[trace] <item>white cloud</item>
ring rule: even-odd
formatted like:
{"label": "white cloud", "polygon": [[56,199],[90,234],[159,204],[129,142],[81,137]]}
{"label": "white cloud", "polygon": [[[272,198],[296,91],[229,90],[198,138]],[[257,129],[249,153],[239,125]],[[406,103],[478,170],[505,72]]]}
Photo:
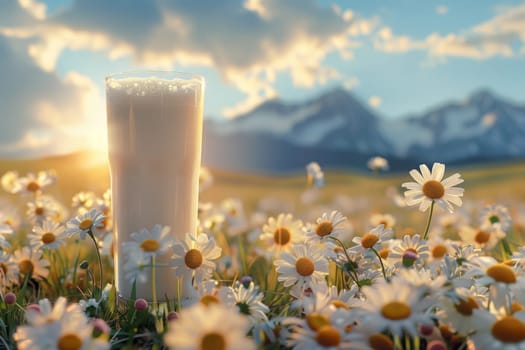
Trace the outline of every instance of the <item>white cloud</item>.
{"label": "white cloud", "polygon": [[371,107],[375,108],[379,107],[382,103],[382,99],[380,97],[376,96],[372,96],[368,99],[368,103]]}
{"label": "white cloud", "polygon": [[448,7],[444,5],[440,5],[436,6],[436,13],[440,15],[444,15],[448,13]]}
{"label": "white cloud", "polygon": [[46,18],[46,12],[47,8],[46,4],[38,2],[39,1],[33,0],[18,0],[19,5],[25,10],[32,16],[37,19],[42,20]]}
{"label": "white cloud", "polygon": [[[327,55],[334,52],[346,59],[351,59],[353,50],[358,46],[357,37],[371,34],[378,19],[362,19],[351,11],[322,7],[313,0],[229,0],[225,1],[205,0],[194,2],[172,2],[137,0],[130,6],[123,7],[119,2],[100,0],[78,0],[68,9],[57,15],[51,15],[46,20],[20,25],[0,25],[0,33],[30,42],[28,52],[43,69],[52,72],[63,49],[103,51],[111,58],[127,56],[132,58],[139,64],[173,67],[191,65],[211,66],[217,69],[225,80],[233,84],[246,94],[246,100],[241,103],[246,107],[273,95],[273,81],[267,78],[289,73],[295,86],[310,87],[339,77],[339,73],[324,62]],[[34,0],[21,0],[35,4]]]}
{"label": "white cloud", "polygon": [[[463,57],[475,59],[484,59],[496,56],[512,57],[525,51],[525,5],[507,7],[489,20],[461,33],[451,33],[444,35],[433,33],[420,40],[411,38],[407,36],[397,36],[393,34],[391,29],[387,27],[381,29],[375,36],[374,45],[376,49],[386,52],[398,53],[419,50],[427,52],[431,60],[443,60],[449,57]],[[521,44],[521,48],[516,50],[512,47],[516,44]]]}
{"label": "white cloud", "polygon": [[0,84],[0,99],[2,103],[2,128],[0,128],[0,156],[36,156],[48,154],[69,152],[99,144],[103,147],[106,136],[103,128],[105,124],[104,117],[103,99],[94,84],[87,78],[71,72],[62,80],[55,74],[44,71],[27,56],[22,55],[6,38],[0,36],[0,53],[3,63],[0,67],[1,82],[10,82]]}

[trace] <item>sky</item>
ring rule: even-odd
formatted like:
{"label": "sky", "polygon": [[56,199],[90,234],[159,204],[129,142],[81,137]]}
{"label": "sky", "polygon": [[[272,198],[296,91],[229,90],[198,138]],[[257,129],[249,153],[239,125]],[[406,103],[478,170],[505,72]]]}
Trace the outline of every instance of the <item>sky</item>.
{"label": "sky", "polygon": [[278,98],[293,102],[303,101],[336,86],[343,86],[378,114],[386,118],[396,118],[420,112],[449,100],[460,101],[480,88],[488,88],[504,98],[521,103],[525,102],[523,79],[525,75],[525,1],[507,0],[494,1],[484,0],[440,1],[424,0],[114,0],[0,0],[0,156],[28,157],[67,152],[92,147],[104,149],[106,144],[104,77],[112,73],[140,69],[157,69],[183,71],[203,75],[206,81],[205,118],[225,119],[233,118],[270,99]]}

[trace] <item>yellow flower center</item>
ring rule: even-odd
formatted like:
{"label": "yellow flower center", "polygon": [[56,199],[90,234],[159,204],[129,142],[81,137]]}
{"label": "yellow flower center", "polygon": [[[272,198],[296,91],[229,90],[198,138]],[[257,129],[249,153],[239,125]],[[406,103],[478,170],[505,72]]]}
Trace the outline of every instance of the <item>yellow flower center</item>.
{"label": "yellow flower center", "polygon": [[388,248],[384,248],[378,251],[379,254],[382,259],[387,259],[390,252],[390,249]]}
{"label": "yellow flower center", "polygon": [[367,248],[371,248],[379,241],[379,237],[377,235],[370,233],[366,233],[362,238],[361,243],[362,247]]}
{"label": "yellow flower center", "polygon": [[29,182],[26,186],[26,190],[30,192],[35,192],[39,190],[40,189],[40,185],[37,182],[33,181],[31,182]]}
{"label": "yellow flower center", "polygon": [[339,331],[336,327],[329,325],[325,325],[320,328],[317,333],[316,338],[317,343],[325,347],[335,347],[339,345],[341,341],[341,335]]}
{"label": "yellow flower center", "polygon": [[520,320],[512,316],[506,316],[501,319],[496,321],[492,327],[491,332],[493,336],[504,343],[519,343],[525,340],[525,324]]}
{"label": "yellow flower center", "polygon": [[48,244],[53,243],[56,239],[56,237],[54,233],[50,232],[47,232],[42,235],[41,240],[44,244]]}
{"label": "yellow flower center", "polygon": [[290,232],[287,228],[283,227],[279,227],[275,230],[274,235],[274,240],[276,244],[283,246],[289,243],[290,242],[291,236]]}
{"label": "yellow flower center", "polygon": [[321,237],[323,237],[330,234],[333,230],[333,226],[331,222],[327,221],[322,221],[324,222],[319,223],[316,228],[316,234]]}
{"label": "yellow flower center", "polygon": [[44,214],[44,208],[40,206],[37,206],[34,211],[35,215],[40,216]]}
{"label": "yellow flower center", "polygon": [[389,337],[385,335],[380,333],[377,333],[370,336],[368,341],[370,346],[373,350],[394,350],[394,346],[392,341]]}
{"label": "yellow flower center", "polygon": [[444,245],[439,244],[435,246],[434,246],[432,250],[432,254],[433,258],[438,259],[442,258],[447,252],[447,247]]}
{"label": "yellow flower center", "polygon": [[148,252],[156,252],[159,248],[159,243],[157,240],[153,239],[145,239],[140,245],[143,251]]}
{"label": "yellow flower center", "polygon": [[475,242],[479,244],[483,244],[489,241],[490,237],[490,233],[487,233],[481,230],[479,230],[475,233],[474,238]]}
{"label": "yellow flower center", "polygon": [[87,230],[91,228],[93,224],[93,223],[92,219],[88,218],[86,219],[84,219],[79,225],[79,229],[83,230]]}
{"label": "yellow flower center", "polygon": [[200,251],[196,249],[190,249],[185,255],[185,256],[184,260],[187,267],[191,269],[196,269],[201,266],[203,261],[203,257]]}
{"label": "yellow flower center", "polygon": [[392,320],[400,320],[408,318],[411,314],[411,310],[410,306],[403,302],[396,301],[392,301],[384,305],[381,310],[381,314],[386,318]]}
{"label": "yellow flower center", "polygon": [[516,311],[517,312],[525,310],[525,307],[518,302],[517,301],[513,301],[511,305],[511,312],[513,315]]}
{"label": "yellow flower center", "polygon": [[330,321],[328,317],[322,314],[320,314],[315,312],[306,316],[306,321],[308,325],[312,330],[316,331],[320,329],[321,327],[325,326],[330,325]]}
{"label": "yellow flower center", "polygon": [[340,300],[333,300],[331,303],[332,305],[338,309],[350,310],[350,306],[344,302]]}
{"label": "yellow flower center", "polygon": [[201,297],[200,302],[201,303],[206,306],[209,306],[213,304],[220,304],[220,300],[215,296],[210,294],[208,294]]}
{"label": "yellow flower center", "polygon": [[219,333],[211,332],[206,334],[202,337],[200,346],[200,350],[225,350],[226,348],[226,341],[225,337],[221,334]]}
{"label": "yellow flower center", "polygon": [[19,269],[22,274],[27,275],[25,274],[30,274],[33,272],[34,266],[33,262],[30,260],[26,259],[19,261]]}
{"label": "yellow flower center", "polygon": [[78,335],[71,333],[67,333],[59,337],[57,347],[58,345],[58,350],[77,350],[81,349],[82,345],[82,341],[80,337]]}
{"label": "yellow flower center", "polygon": [[516,282],[516,276],[513,271],[510,267],[502,263],[497,263],[488,268],[486,272],[488,276],[492,277],[496,282],[500,282],[508,284]]}
{"label": "yellow flower center", "polygon": [[475,299],[469,296],[465,299],[461,298],[459,299],[459,303],[454,305],[455,309],[461,314],[465,316],[470,316],[473,314],[473,310],[479,308],[479,306]]}
{"label": "yellow flower center", "polygon": [[445,193],[445,189],[441,182],[434,180],[430,180],[425,182],[422,188],[422,191],[425,196],[431,199],[438,199],[443,197]]}
{"label": "yellow flower center", "polygon": [[306,257],[302,257],[296,260],[296,270],[298,274],[305,277],[313,274],[315,269],[314,264],[311,259],[310,259]]}

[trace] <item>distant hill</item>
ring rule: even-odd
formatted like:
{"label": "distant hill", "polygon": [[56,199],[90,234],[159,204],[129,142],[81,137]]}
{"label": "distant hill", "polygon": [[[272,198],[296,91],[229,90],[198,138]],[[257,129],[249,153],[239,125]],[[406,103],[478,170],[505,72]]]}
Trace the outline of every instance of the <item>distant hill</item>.
{"label": "distant hill", "polygon": [[303,169],[308,162],[314,160],[326,167],[344,169],[351,168],[358,169],[365,168],[367,158],[378,155],[386,157],[394,170],[403,170],[422,162],[440,161],[455,164],[466,164],[489,161],[502,161],[525,158],[525,107],[511,103],[487,90],[479,90],[462,102],[446,102],[423,113],[398,119],[384,119],[376,115],[345,89],[336,88],[326,92],[320,96],[300,103],[288,103],[277,99],[265,102],[251,111],[232,120],[223,122],[209,121],[205,122],[203,160],[205,164],[214,168],[249,171],[283,172]]}

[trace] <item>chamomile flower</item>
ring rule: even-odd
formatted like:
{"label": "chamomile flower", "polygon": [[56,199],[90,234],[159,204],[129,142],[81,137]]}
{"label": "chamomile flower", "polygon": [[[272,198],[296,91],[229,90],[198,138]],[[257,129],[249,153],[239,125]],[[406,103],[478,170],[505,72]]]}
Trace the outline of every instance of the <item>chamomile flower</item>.
{"label": "chamomile flower", "polygon": [[367,163],[368,168],[373,171],[386,171],[390,168],[389,167],[388,161],[384,158],[379,156],[375,156],[375,157],[370,158]]}
{"label": "chamomile flower", "polygon": [[282,252],[290,252],[294,244],[304,242],[304,235],[302,231],[303,224],[301,220],[294,220],[292,214],[280,214],[276,217],[270,217],[267,224],[263,226],[263,232],[260,237],[261,240],[269,251],[274,251],[277,256]]}
{"label": "chamomile flower", "polygon": [[212,260],[217,260],[221,255],[222,249],[216,245],[215,239],[204,233],[196,235],[187,233],[184,241],[178,241],[173,244],[173,257],[171,262],[176,268],[176,274],[181,276],[187,273],[193,276],[196,283],[210,277],[216,267],[216,263]]}
{"label": "chamomile flower", "polygon": [[17,184],[19,178],[19,174],[17,172],[13,171],[9,171],[2,175],[2,176],[0,180],[2,187],[7,193],[13,194],[16,192]]}
{"label": "chamomile flower", "polygon": [[422,264],[429,256],[429,248],[425,240],[421,239],[419,235],[416,234],[412,236],[406,234],[401,241],[397,241],[397,244],[393,245],[392,249],[388,257],[397,260],[396,265],[398,266],[411,267],[415,265]]}
{"label": "chamomile flower", "polygon": [[32,173],[28,173],[26,176],[18,178],[14,186],[14,193],[29,194],[35,194],[39,193],[44,189],[48,187],[56,182],[56,174],[52,171],[41,171],[36,174]]}
{"label": "chamomile flower", "polygon": [[486,224],[478,228],[476,228],[469,226],[463,226],[459,229],[458,234],[463,242],[463,243],[467,244],[471,244],[478,248],[485,250],[492,250],[497,244],[500,240],[506,237],[505,231],[502,231],[498,225],[486,225]]}
{"label": "chamomile flower", "polygon": [[38,250],[34,250],[26,246],[18,250],[13,253],[13,258],[17,263],[19,268],[19,272],[22,278],[28,274],[34,279],[40,280],[45,278],[48,276],[50,263],[47,259],[42,259],[42,252]]}
{"label": "chamomile flower", "polygon": [[363,314],[361,319],[362,323],[374,331],[378,332],[389,331],[395,336],[400,336],[405,332],[413,336],[418,336],[418,326],[421,324],[432,324],[431,314],[426,312],[432,304],[429,300],[424,298],[423,289],[414,287],[408,284],[403,280],[394,277],[391,283],[383,282],[370,286],[364,286],[362,289],[366,302],[362,304]]}
{"label": "chamomile flower", "polygon": [[318,245],[298,244],[294,245],[291,253],[285,252],[281,254],[280,258],[274,261],[278,275],[278,280],[282,282],[287,287],[296,284],[303,286],[308,286],[313,283],[324,283],[326,274],[328,276],[328,261],[323,254],[323,250]]}
{"label": "chamomile flower", "polygon": [[324,173],[321,168],[320,165],[316,162],[311,162],[306,166],[306,170],[307,180],[308,184],[316,188],[320,188],[324,186],[325,184],[325,180]]}
{"label": "chamomile flower", "polygon": [[55,349],[94,350],[105,350],[110,348],[110,344],[103,338],[92,338],[94,326],[88,320],[78,304],[72,304],[66,307],[66,299],[60,296],[52,310],[49,301],[46,303],[40,303],[41,312],[34,310],[28,310],[26,314],[28,325],[18,327],[13,337],[17,343],[18,349],[23,350]]}
{"label": "chamomile flower", "polygon": [[502,231],[507,231],[511,227],[512,221],[511,217],[507,208],[501,205],[490,205],[485,207],[484,207],[479,216],[480,225],[484,227],[489,226],[495,225],[499,227]]}
{"label": "chamomile flower", "polygon": [[60,221],[65,212],[65,210],[61,204],[54,198],[46,195],[42,195],[37,198],[33,201],[27,202],[27,209],[26,213],[31,223],[35,225],[47,220],[53,221],[57,222]]}
{"label": "chamomile flower", "polygon": [[393,234],[392,229],[386,227],[382,224],[380,224],[361,237],[355,237],[351,240],[357,245],[351,249],[357,251],[368,251],[369,249],[373,249],[377,250],[381,249],[381,245],[385,242],[392,238]]}
{"label": "chamomile flower", "polygon": [[131,241],[121,243],[123,250],[129,252],[133,252],[136,254],[142,254],[147,259],[166,253],[171,247],[175,243],[173,238],[169,235],[171,230],[169,226],[154,225],[150,232],[148,229],[142,229],[138,232],[134,232],[130,234]]}
{"label": "chamomile flower", "polygon": [[329,214],[323,213],[321,217],[317,218],[315,225],[308,225],[304,231],[306,240],[310,242],[319,242],[326,239],[330,237],[339,238],[340,235],[345,232],[344,222],[348,219],[338,211],[334,210]]}
{"label": "chamomile flower", "polygon": [[19,279],[19,267],[16,261],[13,259],[11,254],[9,254],[2,250],[0,250],[0,292],[3,287],[9,287],[13,285],[18,283]]}
{"label": "chamomile flower", "polygon": [[525,350],[525,312],[519,312],[515,313],[511,316],[502,316],[498,317],[487,311],[480,309],[473,310],[476,321],[477,331],[471,337],[476,350],[491,350],[495,349],[508,350]]}
{"label": "chamomile flower", "polygon": [[220,211],[224,216],[224,221],[226,224],[226,233],[231,236],[235,236],[241,233],[246,231],[248,228],[248,223],[243,204],[241,200],[237,198],[227,198],[221,202],[220,207]]}
{"label": "chamomile flower", "polygon": [[170,349],[187,349],[214,350],[218,349],[225,350],[241,349],[246,350],[255,350],[256,346],[252,339],[247,337],[246,335],[250,327],[250,323],[247,317],[234,310],[219,304],[212,304],[208,306],[198,303],[190,307],[182,310],[178,319],[171,321],[164,337],[164,343]]}
{"label": "chamomile flower", "polygon": [[402,186],[408,190],[404,193],[407,205],[412,206],[419,205],[419,211],[426,211],[430,206],[434,202],[449,212],[453,212],[452,204],[458,206],[462,206],[463,189],[455,186],[463,182],[461,175],[457,173],[443,180],[445,169],[445,165],[438,163],[434,163],[431,172],[425,164],[420,165],[420,173],[415,169],[411,170],[410,174],[416,182],[403,183]]}
{"label": "chamomile flower", "polygon": [[90,191],[86,192],[82,191],[75,194],[72,198],[72,208],[76,210],[78,214],[83,214],[93,208],[97,200],[96,194]]}
{"label": "chamomile flower", "polygon": [[76,234],[79,234],[81,239],[85,239],[88,232],[91,232],[101,224],[105,218],[100,212],[95,209],[91,209],[90,211],[83,214],[77,216],[69,220],[66,224],[66,228],[65,233],[70,237]]}
{"label": "chamomile flower", "polygon": [[396,223],[396,219],[390,214],[374,214],[369,218],[370,224],[374,227],[378,226],[382,224],[383,224],[385,229],[392,229]]}
{"label": "chamomile flower", "polygon": [[64,231],[64,227],[60,224],[55,222],[49,221],[45,221],[40,225],[34,226],[31,234],[29,235],[29,239],[31,246],[40,249],[46,248],[51,249],[57,249],[61,245],[65,244],[64,240],[65,236]]}
{"label": "chamomile flower", "polygon": [[439,305],[441,311],[437,313],[439,318],[442,323],[450,325],[462,335],[466,335],[477,329],[477,319],[475,316],[473,311],[484,307],[480,299],[465,289],[457,289],[453,295],[446,295],[441,298]]}
{"label": "chamomile flower", "polygon": [[244,314],[248,316],[252,324],[256,324],[267,321],[268,319],[267,315],[270,310],[262,301],[264,294],[260,292],[252,281],[246,288],[241,282],[236,288],[232,288],[232,294],[234,298],[234,302],[240,313]]}
{"label": "chamomile flower", "polygon": [[11,229],[15,230],[19,228],[21,219],[20,220],[20,215],[17,209],[11,206],[6,206],[8,207],[3,207],[1,211],[0,212],[0,224],[8,225]]}

